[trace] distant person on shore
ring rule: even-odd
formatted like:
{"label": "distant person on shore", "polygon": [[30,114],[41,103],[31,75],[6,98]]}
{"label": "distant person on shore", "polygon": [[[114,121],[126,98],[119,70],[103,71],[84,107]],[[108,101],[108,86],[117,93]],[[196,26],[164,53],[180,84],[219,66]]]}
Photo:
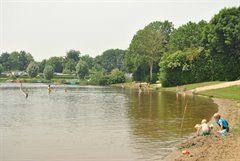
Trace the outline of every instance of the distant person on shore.
{"label": "distant person on shore", "polygon": [[209,135],[213,126],[212,125],[208,125],[207,122],[206,118],[205,120],[204,118],[201,122],[201,124],[196,124],[195,127],[197,130],[197,136],[201,136],[204,135],[202,136]]}
{"label": "distant person on shore", "polygon": [[229,127],[228,123],[225,119],[220,116],[220,114],[216,113],[215,112],[214,116],[213,116],[216,122],[219,126],[220,130],[218,132],[222,135],[223,133],[223,135],[227,132],[229,132]]}

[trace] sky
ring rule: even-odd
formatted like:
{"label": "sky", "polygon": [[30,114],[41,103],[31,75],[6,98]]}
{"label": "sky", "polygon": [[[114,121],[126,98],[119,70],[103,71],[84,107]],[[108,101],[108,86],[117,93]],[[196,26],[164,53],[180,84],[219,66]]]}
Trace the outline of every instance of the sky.
{"label": "sky", "polygon": [[162,21],[167,20],[172,22],[176,28],[190,21],[195,22],[202,20],[208,21],[224,7],[236,7],[240,6],[240,0],[0,0],[0,45],[1,53],[6,52],[19,51],[23,50],[31,53],[36,61],[40,61],[43,59],[47,59],[53,56],[65,56],[67,51],[72,49],[80,51],[82,55],[88,54],[92,57],[102,54],[105,50],[114,48],[127,49],[133,37],[138,30],[143,28],[151,22],[156,21]]}

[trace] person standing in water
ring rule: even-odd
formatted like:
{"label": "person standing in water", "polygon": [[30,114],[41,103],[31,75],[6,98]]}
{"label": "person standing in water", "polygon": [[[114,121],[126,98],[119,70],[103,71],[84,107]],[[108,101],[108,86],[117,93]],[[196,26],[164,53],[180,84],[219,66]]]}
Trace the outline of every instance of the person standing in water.
{"label": "person standing in water", "polygon": [[48,92],[50,95],[51,91],[51,85],[49,83],[48,88]]}
{"label": "person standing in water", "polygon": [[20,90],[23,94],[24,94],[27,99],[28,97],[28,91],[26,87],[25,91],[22,87],[22,83],[21,81]]}

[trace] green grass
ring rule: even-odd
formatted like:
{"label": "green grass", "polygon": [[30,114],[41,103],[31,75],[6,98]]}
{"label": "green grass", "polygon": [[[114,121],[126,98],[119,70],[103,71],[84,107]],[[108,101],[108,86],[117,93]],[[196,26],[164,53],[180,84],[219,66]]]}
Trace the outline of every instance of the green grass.
{"label": "green grass", "polygon": [[[212,81],[210,82],[205,82],[197,83],[189,84],[185,85],[186,89],[189,90],[194,89],[199,87],[210,86],[208,85],[213,85],[221,83],[223,83],[223,81]],[[167,87],[165,88],[165,87],[161,89],[163,90],[170,91],[174,91],[175,92],[176,91],[176,87]],[[179,86],[180,89],[182,86]]]}
{"label": "green grass", "polygon": [[240,100],[240,85],[235,85],[237,86],[232,86],[224,88],[209,90],[201,92],[195,93],[197,94],[207,96],[211,96],[219,98],[224,98],[229,99]]}

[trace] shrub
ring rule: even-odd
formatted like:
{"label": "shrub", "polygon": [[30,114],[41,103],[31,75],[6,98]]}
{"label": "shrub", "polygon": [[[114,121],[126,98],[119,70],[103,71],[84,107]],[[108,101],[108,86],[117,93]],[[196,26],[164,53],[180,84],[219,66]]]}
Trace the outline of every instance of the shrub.
{"label": "shrub", "polygon": [[44,78],[48,80],[51,80],[53,78],[54,70],[52,66],[47,65],[44,69],[43,74],[44,74]]}

